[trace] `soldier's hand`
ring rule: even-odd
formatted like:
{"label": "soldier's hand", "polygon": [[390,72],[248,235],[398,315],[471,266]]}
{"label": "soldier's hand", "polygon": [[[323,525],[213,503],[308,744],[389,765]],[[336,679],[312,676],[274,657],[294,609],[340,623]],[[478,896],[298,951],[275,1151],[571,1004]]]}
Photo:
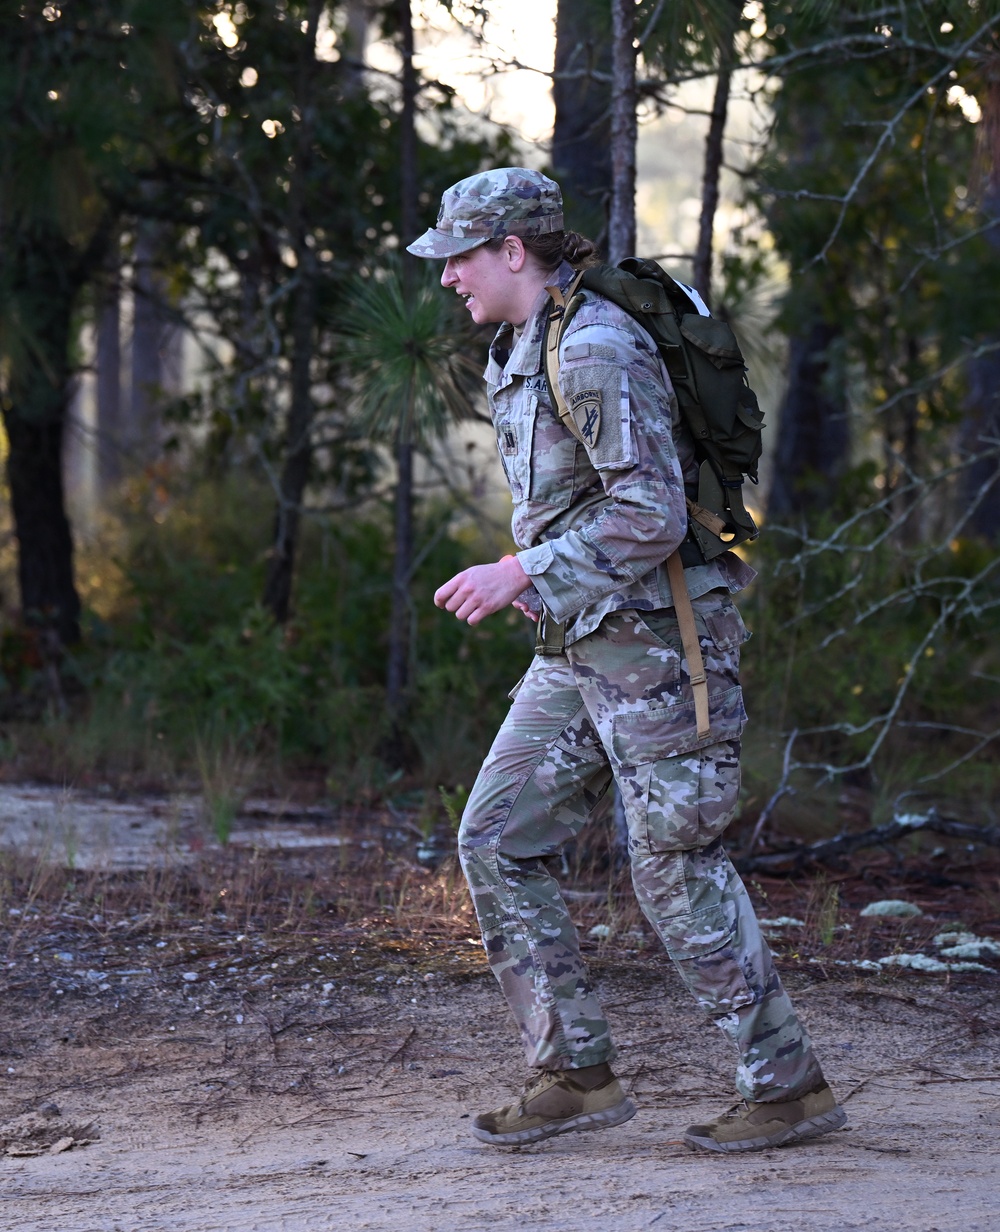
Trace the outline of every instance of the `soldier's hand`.
{"label": "soldier's hand", "polygon": [[515,556],[507,556],[497,563],[472,566],[456,575],[438,589],[434,596],[435,605],[455,614],[458,619],[467,621],[471,625],[477,624],[487,616],[509,605],[532,584]]}
{"label": "soldier's hand", "polygon": [[512,606],[534,622],[538,622],[540,618],[540,606],[536,590],[532,587],[513,601]]}

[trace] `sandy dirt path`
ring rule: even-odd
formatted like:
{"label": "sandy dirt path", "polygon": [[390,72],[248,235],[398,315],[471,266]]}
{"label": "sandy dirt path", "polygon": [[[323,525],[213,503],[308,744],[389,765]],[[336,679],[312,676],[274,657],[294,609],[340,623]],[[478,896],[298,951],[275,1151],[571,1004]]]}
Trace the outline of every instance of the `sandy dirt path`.
{"label": "sandy dirt path", "polygon": [[960,987],[908,973],[887,982],[794,982],[797,1000],[851,1121],[847,1128],[812,1143],[735,1158],[691,1154],[677,1140],[685,1125],[726,1106],[731,1058],[720,1034],[704,1027],[669,969],[658,964],[645,975],[606,973],[601,986],[622,1049],[617,1069],[631,1085],[641,1109],[633,1121],[619,1129],[560,1137],[529,1148],[496,1151],[468,1135],[469,1115],[503,1100],[522,1078],[512,1030],[489,975],[366,989],[345,986],[325,1009],[278,996],[247,1013],[242,1021],[169,992],[109,1009],[81,1002],[44,1015],[14,993],[1,1043],[0,1122],[49,1103],[60,1108],[53,1127],[95,1122],[101,1140],[59,1153],[0,1160],[0,1228],[21,1232],[319,1232],[336,1229],[423,1232],[475,1229],[604,1230],[673,1229],[780,1232],[866,1228],[870,1232],[994,1232],[999,1228],[997,1164],[1000,1127],[999,1016],[993,978],[970,979]]}

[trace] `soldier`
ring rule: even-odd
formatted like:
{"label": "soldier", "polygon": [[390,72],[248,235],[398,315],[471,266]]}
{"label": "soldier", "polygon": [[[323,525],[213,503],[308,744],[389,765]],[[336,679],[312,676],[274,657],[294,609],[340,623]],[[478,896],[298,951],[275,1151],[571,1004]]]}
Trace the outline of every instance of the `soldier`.
{"label": "soldier", "polygon": [[510,1145],[623,1123],[636,1112],[610,1068],[616,1053],[560,890],[543,860],[578,834],[615,777],[625,806],[633,883],[639,903],[697,1002],[735,1044],[739,1057],[735,1084],[743,1101],[711,1122],[689,1127],[683,1138],[691,1148],[718,1151],[756,1150],[826,1133],[845,1122],[772,962],[744,887],[720,840],[737,807],[743,704],[737,669],[746,629],[731,596],[751,582],[754,573],[731,552],[709,563],[685,546],[681,554],[708,677],[711,735],[698,740],[690,682],[664,562],[687,537],[685,486],[697,477],[693,442],[679,415],[669,377],[652,340],[626,313],[601,297],[588,295],[565,331],[559,351],[559,384],[586,442],[577,441],[552,409],[541,348],[553,287],[564,293],[578,268],[597,259],[593,244],[565,229],[559,185],[529,168],[505,168],[469,176],[445,192],[436,224],[407,248],[418,257],[445,259],[442,284],[462,296],[474,321],[500,323],[484,373],[500,454],[513,496],[515,555],[464,570],[438,588],[434,603],[473,625],[510,604],[540,621],[539,647],[471,792],[459,832],[459,848],[490,963],[515,1016],[533,1074],[516,1103],[476,1116],[472,1132],[484,1142]]}

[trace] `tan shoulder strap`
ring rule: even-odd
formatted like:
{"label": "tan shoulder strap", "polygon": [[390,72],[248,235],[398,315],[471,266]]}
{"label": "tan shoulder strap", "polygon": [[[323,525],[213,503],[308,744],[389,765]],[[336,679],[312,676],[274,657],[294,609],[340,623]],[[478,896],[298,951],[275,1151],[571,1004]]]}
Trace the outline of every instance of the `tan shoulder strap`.
{"label": "tan shoulder strap", "polygon": [[698,739],[706,739],[711,733],[709,714],[707,680],[689,592],[679,551],[675,550],[667,560],[668,575],[684,653],[687,660],[690,679],[694,696],[697,733]]}
{"label": "tan shoulder strap", "polygon": [[582,272],[575,277],[565,294],[557,285],[547,286],[547,290],[553,301],[553,308],[548,317],[544,342],[544,360],[547,379],[559,417],[567,429],[581,444],[585,444],[582,434],[575,422],[559,386],[559,348],[565,324],[566,308],[577,289],[582,277]]}
{"label": "tan shoulder strap", "polygon": [[712,511],[694,502],[690,498],[686,498],[689,518],[697,522],[718,537],[722,537],[729,528],[724,520]]}

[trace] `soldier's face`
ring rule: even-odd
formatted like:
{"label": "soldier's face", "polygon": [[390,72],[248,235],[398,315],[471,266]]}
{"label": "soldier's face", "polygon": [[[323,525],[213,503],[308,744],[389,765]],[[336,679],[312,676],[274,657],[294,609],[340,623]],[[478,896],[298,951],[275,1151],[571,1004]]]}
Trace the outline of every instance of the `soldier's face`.
{"label": "soldier's face", "polygon": [[465,300],[466,306],[476,324],[497,323],[507,320],[519,325],[523,322],[517,319],[520,298],[517,293],[516,280],[510,266],[510,257],[506,245],[497,251],[483,246],[447,259],[441,279],[442,286],[452,289]]}

